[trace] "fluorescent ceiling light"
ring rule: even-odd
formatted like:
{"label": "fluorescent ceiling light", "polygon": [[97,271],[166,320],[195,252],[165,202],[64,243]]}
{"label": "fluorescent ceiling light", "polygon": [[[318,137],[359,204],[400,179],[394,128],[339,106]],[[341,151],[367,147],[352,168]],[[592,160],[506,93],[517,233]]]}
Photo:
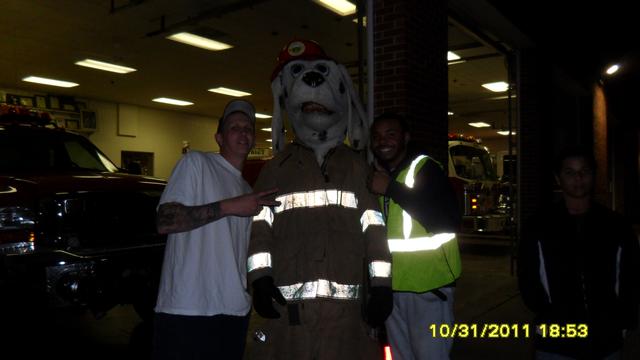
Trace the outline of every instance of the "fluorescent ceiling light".
{"label": "fluorescent ceiling light", "polygon": [[[498,134],[503,135],[509,135],[509,131],[507,130],[500,130],[502,131],[497,131]],[[514,135],[517,133],[514,131],[512,131],[511,134]]]}
{"label": "fluorescent ceiling light", "polygon": [[173,40],[179,42],[201,48],[208,50],[217,51],[228,49],[234,46],[225,43],[214,40],[201,36],[186,32],[182,32],[180,33],[174,34],[167,37],[167,39]]}
{"label": "fluorescent ceiling light", "polygon": [[479,128],[486,127],[490,127],[491,125],[487,123],[483,122],[472,122],[467,124],[473,127]]}
{"label": "fluorescent ceiling light", "polygon": [[272,116],[270,115],[258,113],[255,113],[255,117],[258,118],[262,119],[271,118]]}
{"label": "fluorescent ceiling light", "polygon": [[266,139],[267,142],[272,142],[272,139]]}
{"label": "fluorescent ceiling light", "polygon": [[613,65],[606,70],[606,73],[609,75],[611,75],[615,73],[619,70],[620,66],[618,64],[614,64],[616,65]]}
{"label": "fluorescent ceiling light", "polygon": [[454,113],[450,111],[449,110],[447,114],[449,115],[447,116],[450,116],[454,115]]}
{"label": "fluorescent ceiling light", "polygon": [[461,57],[453,52],[449,51],[447,53],[447,60],[449,61],[460,60],[461,58]]}
{"label": "fluorescent ceiling light", "polygon": [[47,85],[62,87],[68,88],[73,87],[79,86],[79,84],[71,82],[52,79],[34,76],[29,76],[22,79],[23,81]]}
{"label": "fluorescent ceiling light", "polygon": [[508,90],[508,85],[506,82],[500,81],[501,82],[497,82],[482,84],[482,87],[494,92],[503,92]]}
{"label": "fluorescent ceiling light", "polygon": [[[367,18],[365,15],[363,18],[363,26],[366,27],[367,25]],[[357,24],[358,24],[358,19],[357,17],[353,19],[353,22]]]}
{"label": "fluorescent ceiling light", "polygon": [[245,96],[252,95],[251,93],[241,91],[227,88],[223,87],[219,87],[217,88],[213,88],[208,90],[208,91],[221,94],[228,95],[228,96],[241,97]]}
{"label": "fluorescent ceiling light", "polygon": [[[503,96],[494,97],[487,99],[490,100],[502,100],[509,99],[509,96],[505,95]],[[511,99],[513,99],[517,97],[517,95],[515,94],[511,94]]]}
{"label": "fluorescent ceiling light", "polygon": [[162,103],[163,103],[180,106],[186,106],[193,105],[193,103],[191,102],[180,100],[169,98],[163,97],[159,97],[161,98],[156,98],[151,101]]}
{"label": "fluorescent ceiling light", "polygon": [[342,16],[345,16],[353,14],[356,12],[356,6],[352,3],[348,1],[344,0],[312,0],[316,3]]}
{"label": "fluorescent ceiling light", "polygon": [[273,130],[270,128],[261,128],[260,130],[268,132],[270,132]]}
{"label": "fluorescent ceiling light", "polygon": [[86,60],[79,61],[75,63],[76,65],[107,71],[117,73],[124,74],[132,72],[137,71],[137,69],[132,68],[113,64],[105,62],[95,60],[91,59],[84,59]]}

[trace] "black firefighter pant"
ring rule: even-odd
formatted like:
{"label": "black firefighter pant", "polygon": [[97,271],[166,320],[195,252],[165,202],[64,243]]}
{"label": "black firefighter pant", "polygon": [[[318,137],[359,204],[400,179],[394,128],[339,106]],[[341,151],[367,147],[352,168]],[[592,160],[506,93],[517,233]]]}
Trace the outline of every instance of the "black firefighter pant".
{"label": "black firefighter pant", "polygon": [[254,343],[251,347],[250,360],[269,359],[324,360],[347,359],[381,359],[382,354],[380,346],[376,341],[367,335],[367,325],[362,321],[361,305],[358,301],[321,299],[323,300],[309,300],[295,303],[291,302],[285,307],[275,306],[282,316],[278,319],[269,319],[265,321],[264,325],[257,328],[254,334]]}

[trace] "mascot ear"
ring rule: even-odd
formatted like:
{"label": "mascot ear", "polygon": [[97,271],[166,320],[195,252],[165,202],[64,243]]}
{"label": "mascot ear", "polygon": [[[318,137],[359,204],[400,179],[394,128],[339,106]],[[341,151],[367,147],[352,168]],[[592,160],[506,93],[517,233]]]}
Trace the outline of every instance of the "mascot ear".
{"label": "mascot ear", "polygon": [[367,116],[361,103],[358,95],[355,91],[351,78],[345,66],[341,64],[337,64],[340,71],[340,78],[346,89],[346,94],[349,102],[348,117],[348,135],[351,146],[358,150],[366,149],[368,142],[370,121]]}
{"label": "mascot ear", "polygon": [[271,126],[272,146],[274,155],[283,150],[285,141],[284,127],[284,123],[282,118],[284,99],[282,98],[283,94],[283,88],[281,80],[281,76],[278,76],[272,81],[271,86],[273,98],[273,109]]}

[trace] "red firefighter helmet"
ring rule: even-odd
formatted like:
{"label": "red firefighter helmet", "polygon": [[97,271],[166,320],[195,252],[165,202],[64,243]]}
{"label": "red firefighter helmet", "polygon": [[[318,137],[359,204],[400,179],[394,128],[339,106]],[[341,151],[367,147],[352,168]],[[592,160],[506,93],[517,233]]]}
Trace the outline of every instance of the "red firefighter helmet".
{"label": "red firefighter helmet", "polygon": [[284,66],[291,61],[296,60],[312,60],[323,59],[335,61],[327,55],[319,44],[313,40],[293,39],[284,46],[280,51],[277,57],[277,64],[271,76],[271,81],[273,81],[278,75]]}

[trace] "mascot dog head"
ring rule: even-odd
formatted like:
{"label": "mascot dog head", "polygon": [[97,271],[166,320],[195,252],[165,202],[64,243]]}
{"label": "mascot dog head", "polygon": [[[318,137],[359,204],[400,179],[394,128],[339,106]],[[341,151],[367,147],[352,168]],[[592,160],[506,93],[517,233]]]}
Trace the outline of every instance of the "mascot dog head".
{"label": "mascot dog head", "polygon": [[343,142],[347,133],[352,147],[359,150],[365,148],[368,137],[368,122],[346,68],[327,56],[317,42],[306,40],[292,40],[279,53],[277,66],[271,77],[271,86],[274,99],[274,106],[272,124],[272,141],[274,152],[282,150],[284,146],[283,110],[286,111],[297,140],[314,150],[318,163],[322,165],[326,152]]}

